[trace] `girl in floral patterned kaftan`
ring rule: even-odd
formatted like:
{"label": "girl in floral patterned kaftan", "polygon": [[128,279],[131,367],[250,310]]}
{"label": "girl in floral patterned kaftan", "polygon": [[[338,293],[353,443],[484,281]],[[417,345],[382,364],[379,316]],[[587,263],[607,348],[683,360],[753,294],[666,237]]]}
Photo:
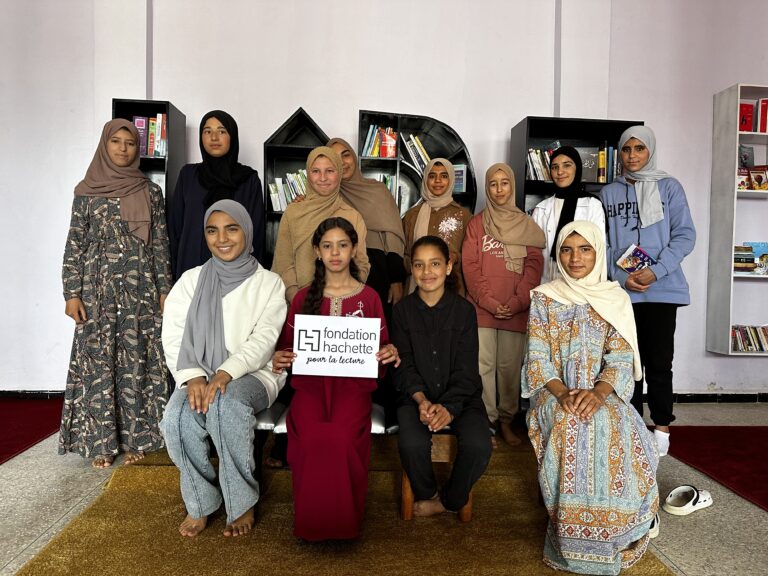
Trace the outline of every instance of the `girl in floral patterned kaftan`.
{"label": "girl in floral patterned kaftan", "polygon": [[658,454],[652,437],[630,402],[640,367],[634,318],[629,298],[617,283],[606,281],[604,231],[589,221],[575,221],[564,226],[557,239],[558,268],[562,277],[533,289],[528,327],[529,345],[523,372],[523,396],[532,398],[528,418],[529,435],[538,459],[540,489],[550,517],[544,543],[544,563],[554,568],[578,573],[615,575],[641,558],[657,523],[658,491],[656,480]]}

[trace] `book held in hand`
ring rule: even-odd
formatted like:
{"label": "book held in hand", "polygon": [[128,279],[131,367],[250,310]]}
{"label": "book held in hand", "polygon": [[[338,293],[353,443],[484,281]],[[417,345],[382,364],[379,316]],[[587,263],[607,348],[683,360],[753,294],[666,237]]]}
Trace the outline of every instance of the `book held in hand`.
{"label": "book held in hand", "polygon": [[616,263],[619,267],[630,273],[649,267],[656,264],[656,260],[648,254],[641,248],[633,243],[621,256]]}

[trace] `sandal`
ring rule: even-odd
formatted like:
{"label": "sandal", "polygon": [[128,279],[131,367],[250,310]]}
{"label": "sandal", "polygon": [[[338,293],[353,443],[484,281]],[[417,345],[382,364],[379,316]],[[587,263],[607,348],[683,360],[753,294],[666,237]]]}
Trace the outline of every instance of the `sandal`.
{"label": "sandal", "polygon": [[662,507],[668,513],[679,516],[685,516],[697,510],[703,509],[711,506],[713,502],[711,494],[705,490],[701,490],[689,485],[682,485],[672,490],[667,497]]}
{"label": "sandal", "polygon": [[652,539],[656,538],[659,534],[660,530],[660,518],[658,513],[656,513],[650,525],[649,530],[649,537]]}

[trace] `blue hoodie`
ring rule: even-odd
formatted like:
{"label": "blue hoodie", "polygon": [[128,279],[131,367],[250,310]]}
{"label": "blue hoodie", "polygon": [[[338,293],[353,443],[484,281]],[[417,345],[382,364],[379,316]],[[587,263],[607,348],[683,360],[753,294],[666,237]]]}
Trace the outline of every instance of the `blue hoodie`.
{"label": "blue hoodie", "polygon": [[615,182],[604,187],[600,195],[606,214],[608,229],[607,259],[609,276],[624,286],[629,274],[615,264],[631,244],[637,244],[658,262],[651,267],[657,279],[645,293],[627,291],[633,303],[653,302],[686,305],[690,303],[689,287],[680,265],[682,260],[694,249],[696,234],[683,188],[677,180],[671,177],[657,181],[664,212],[664,219],[645,228],[640,228],[635,187],[623,178],[619,177]]}

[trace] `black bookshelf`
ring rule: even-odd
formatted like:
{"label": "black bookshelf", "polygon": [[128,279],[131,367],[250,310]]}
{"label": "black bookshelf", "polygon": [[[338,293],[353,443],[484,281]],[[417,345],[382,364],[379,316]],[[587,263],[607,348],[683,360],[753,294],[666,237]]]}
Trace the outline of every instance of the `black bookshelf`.
{"label": "black bookshelf", "polygon": [[269,183],[273,182],[276,177],[284,178],[287,173],[293,173],[306,167],[306,161],[309,154],[314,148],[326,144],[329,138],[307,113],[301,106],[264,142],[264,178],[265,204],[267,208],[265,266],[271,268],[279,223],[283,212],[272,206],[269,191]]}
{"label": "black bookshelf", "polygon": [[166,199],[166,206],[169,210],[172,201],[176,183],[180,170],[186,163],[186,116],[168,101],[126,99],[112,98],[112,117],[133,121],[134,116],[155,117],[160,113],[167,115],[166,129],[167,143],[167,155],[163,157],[153,157],[141,156],[140,161],[140,169],[148,175],[157,174],[162,174],[165,185],[161,186]]}
{"label": "black bookshelf", "polygon": [[[568,145],[578,148],[585,147],[598,148],[606,144],[615,148],[622,133],[631,126],[645,124],[641,121],[540,117],[528,116],[511,129],[509,164],[515,173],[516,203],[520,209],[529,210],[542,200],[555,193],[555,185],[550,182],[526,179],[526,162],[528,150],[532,148],[542,149],[557,139],[561,145]],[[587,189],[594,193],[598,192],[606,183],[587,182]]]}
{"label": "black bookshelf", "polygon": [[[401,133],[417,135],[431,158],[440,157],[445,158],[454,164],[463,164],[467,166],[466,173],[465,192],[454,192],[454,199],[473,213],[477,197],[477,187],[474,169],[467,147],[453,128],[430,117],[407,114],[362,110],[359,113],[358,152],[361,173],[366,177],[374,178],[381,174],[386,174],[395,178],[398,194],[397,203],[400,208],[401,216],[420,200],[420,187],[422,178],[405,147],[402,143]],[[371,123],[384,128],[390,127],[397,132],[397,153],[395,158],[376,158],[364,157],[362,153]]]}

